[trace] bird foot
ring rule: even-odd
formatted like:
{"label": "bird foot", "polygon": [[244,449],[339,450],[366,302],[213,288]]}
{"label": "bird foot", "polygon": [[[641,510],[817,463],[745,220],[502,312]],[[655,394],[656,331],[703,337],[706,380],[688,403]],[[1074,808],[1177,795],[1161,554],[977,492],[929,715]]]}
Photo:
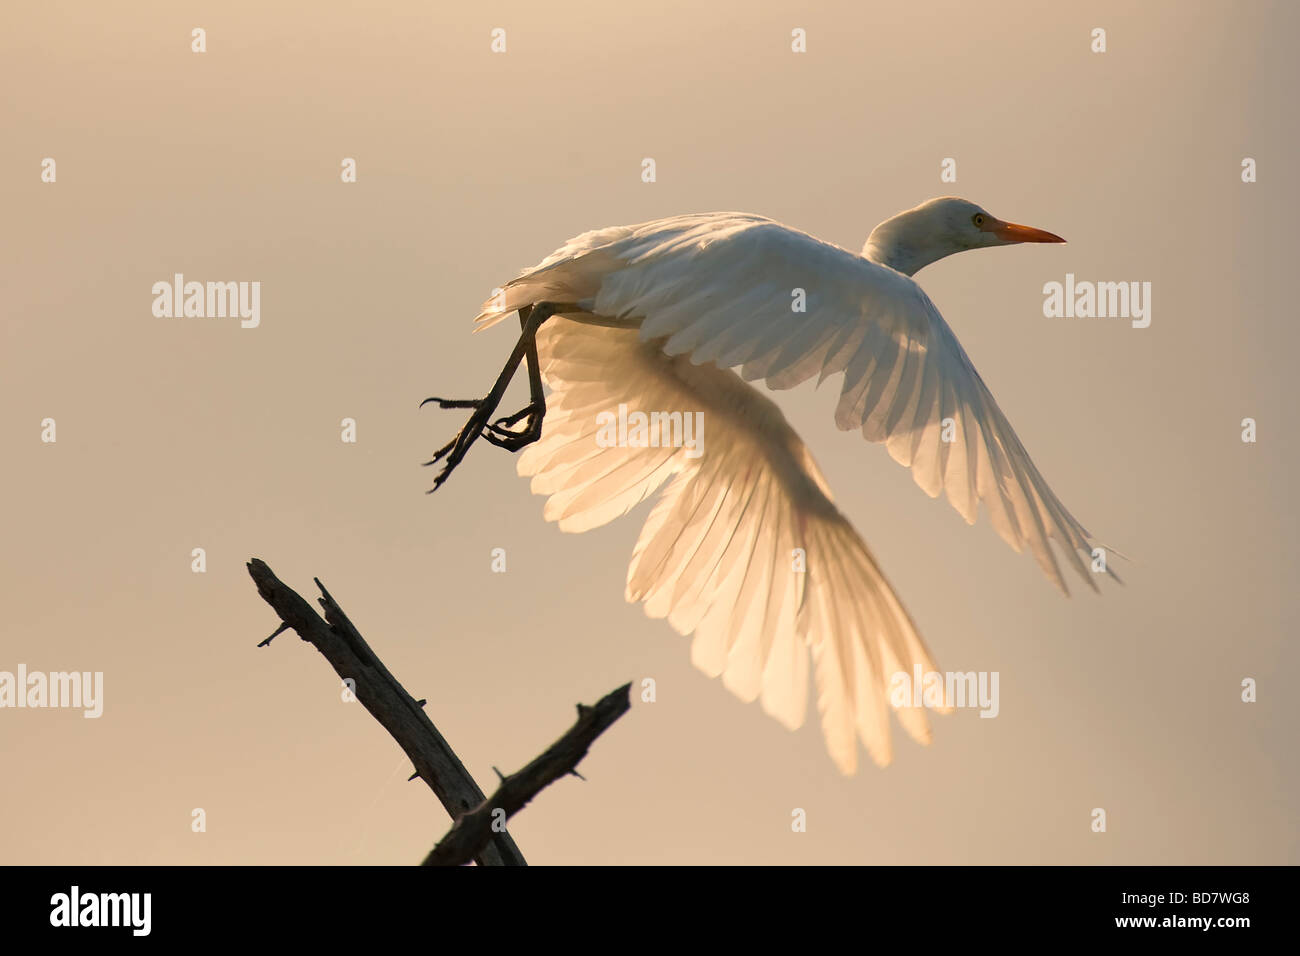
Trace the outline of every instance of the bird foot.
{"label": "bird foot", "polygon": [[[431,466],[446,458],[443,468],[437,476],[429,493],[440,488],[463,458],[469,447],[480,436],[494,445],[515,452],[540,439],[544,408],[532,403],[515,413],[489,422],[489,418],[495,409],[495,403],[489,404],[490,399],[447,399],[431,397],[421,402],[421,407],[432,402],[444,409],[471,408],[474,412],[463,428],[448,442],[436,451],[423,465]],[[516,431],[512,427],[524,419],[528,420],[524,429]]]}
{"label": "bird foot", "polygon": [[[488,395],[482,399],[461,400],[430,397],[420,404],[436,403],[442,409],[471,408],[473,412],[466,424],[454,438],[435,452],[426,465],[444,461],[443,467],[429,493],[438,489],[463,459],[474,442],[481,437],[495,445],[514,452],[540,439],[546,406],[535,338],[538,327],[553,315],[566,309],[564,304],[543,302],[519,308],[521,334],[510,357]],[[531,403],[517,413],[492,420],[492,416],[499,405],[516,371],[524,360],[527,364]],[[512,428],[526,418],[528,423],[518,432]]]}
{"label": "bird foot", "polygon": [[[540,439],[542,420],[546,411],[536,403],[531,403],[512,415],[499,418],[486,428],[483,437],[493,444],[513,452],[519,450]],[[512,427],[527,418],[527,423],[523,429],[516,431]]]}

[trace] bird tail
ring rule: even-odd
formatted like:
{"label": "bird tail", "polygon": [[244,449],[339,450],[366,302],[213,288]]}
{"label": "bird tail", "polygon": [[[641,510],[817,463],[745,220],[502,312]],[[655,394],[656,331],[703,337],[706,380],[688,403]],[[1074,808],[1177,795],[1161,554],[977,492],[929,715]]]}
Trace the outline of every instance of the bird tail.
{"label": "bird tail", "polygon": [[525,272],[498,289],[482,304],[480,313],[475,317],[475,333],[489,328],[526,306],[542,301],[574,303],[587,310],[592,308],[603,277],[620,266],[617,258],[600,250],[544,263]]}

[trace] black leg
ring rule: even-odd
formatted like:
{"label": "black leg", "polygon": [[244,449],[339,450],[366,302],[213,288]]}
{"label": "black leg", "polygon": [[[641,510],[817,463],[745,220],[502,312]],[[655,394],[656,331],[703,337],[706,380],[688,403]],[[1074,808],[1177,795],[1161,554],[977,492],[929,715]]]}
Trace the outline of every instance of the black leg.
{"label": "black leg", "polygon": [[[521,335],[509,359],[488,395],[480,400],[463,400],[428,398],[421,405],[434,401],[442,408],[474,408],[474,413],[456,436],[436,452],[426,465],[431,465],[445,458],[443,469],[436,478],[430,493],[440,487],[464,458],[470,448],[480,436],[495,445],[516,451],[539,439],[545,410],[545,401],[535,340],[536,331],[544,321],[560,311],[578,311],[576,306],[556,303],[542,302],[520,309]],[[520,364],[526,361],[530,382],[530,404],[518,413],[489,423]],[[526,428],[518,433],[507,428],[526,417],[528,421]]]}
{"label": "black leg", "polygon": [[[514,452],[539,440],[546,409],[545,395],[534,333],[526,342],[525,357],[529,379],[530,393],[530,403],[516,413],[498,419],[489,426],[490,433],[485,433],[484,437],[498,446]],[[528,422],[522,431],[509,430],[511,426],[526,418]],[[526,327],[528,319],[520,312],[521,327]]]}

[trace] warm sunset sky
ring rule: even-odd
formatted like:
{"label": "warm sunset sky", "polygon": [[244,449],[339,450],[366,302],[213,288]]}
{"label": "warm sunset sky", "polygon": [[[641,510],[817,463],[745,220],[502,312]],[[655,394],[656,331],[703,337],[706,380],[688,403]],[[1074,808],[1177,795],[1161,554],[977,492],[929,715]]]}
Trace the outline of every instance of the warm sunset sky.
{"label": "warm sunset sky", "polygon": [[[1297,6],[1285,2],[947,3],[180,3],[8,3],[0,15],[1,445],[4,449],[0,669],[103,671],[105,713],[0,709],[0,863],[414,863],[446,828],[448,819],[393,742],[359,705],[341,703],[334,671],[291,633],[256,649],[277,623],[243,567],[255,555],[310,599],[317,575],[485,785],[528,761],[570,725],[574,708],[626,681],[656,680],[657,703],[636,703],[582,764],[510,825],[530,863],[1299,863],[1297,729],[1296,354]],[[646,510],[584,536],[559,533],[507,454],[482,444],[436,496],[420,463],[464,421],[460,413],[416,409],[424,396],[482,394],[514,342],[509,325],[471,337],[471,319],[490,290],[587,228],[728,208],[770,216],[856,251],[879,220],[944,193],[1065,236],[1069,244],[977,252],[936,263],[919,275],[1055,491],[1087,528],[1129,555],[1124,586],[1065,599],[981,517],[975,528],[923,493],[883,449],[834,427],[832,387],[778,396],[945,669],[1000,672],[1000,716],[941,716],[928,749],[895,732],[895,764],[840,777],[813,720],[792,734],[691,667],[687,640],[622,599],[628,559]],[[261,282],[261,324],[154,317],[152,285],[179,272],[192,279]],[[1152,283],[1152,324],[1043,317],[1042,285],[1077,278]],[[357,159],[358,183],[339,182],[343,157]],[[340,442],[341,419],[358,421],[358,443]],[[506,548],[508,572],[491,573],[491,549]],[[957,183],[939,182],[944,157],[957,159]],[[1242,158],[1258,161],[1258,183],[1241,182]],[[489,51],[492,28],[506,29],[507,53]],[[1258,681],[1258,703],[1241,702],[1242,679]],[[807,53],[790,52],[792,29],[807,30]],[[191,53],[192,28],[206,29],[207,53]],[[642,158],[657,160],[657,183],[641,182]],[[1090,52],[1095,27],[1107,29],[1107,53]],[[807,833],[791,833],[792,809],[807,811]],[[191,572],[193,548],[206,548],[207,573]],[[1240,441],[1245,417],[1258,421],[1258,442]],[[56,159],[57,182],[40,182],[43,158]],[[44,418],[57,420],[57,443],[41,443]],[[192,809],[206,810],[207,832],[190,832]],[[1090,830],[1096,807],[1108,812],[1107,833]]]}

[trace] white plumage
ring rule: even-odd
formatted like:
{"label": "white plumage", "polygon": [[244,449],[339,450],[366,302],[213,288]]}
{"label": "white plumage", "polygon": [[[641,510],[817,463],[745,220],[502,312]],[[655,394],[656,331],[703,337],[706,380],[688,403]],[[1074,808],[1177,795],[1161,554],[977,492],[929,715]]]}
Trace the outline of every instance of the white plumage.
{"label": "white plumage", "polygon": [[[539,441],[522,452],[517,468],[547,500],[544,515],[567,531],[583,531],[611,521],[663,487],[637,543],[628,573],[627,596],[684,634],[694,634],[692,661],[744,700],[761,699],[764,710],[792,729],[805,719],[810,653],[823,729],[832,758],[844,773],[856,770],[855,734],[881,766],[890,762],[889,683],[893,673],[936,670],[916,628],[860,537],[836,507],[816,463],[775,404],[745,382],[761,379],[776,390],[844,373],[835,422],[885,446],[931,497],[943,494],[970,524],[982,500],[999,534],[1017,551],[1027,547],[1052,581],[1067,590],[1051,540],[1092,589],[1091,538],[1049,489],[946,322],[909,274],[952,251],[1026,241],[1063,241],[1048,233],[1002,222],[965,200],[945,198],[903,213],[876,228],[861,256],[762,217],[736,213],[690,215],[584,233],[506,285],[478,318],[481,329],[537,301],[577,303],[578,309],[551,318],[536,334],[543,379],[552,390]],[[648,411],[704,412],[703,456],[672,447],[607,447],[596,441],[597,416],[620,406]],[[924,744],[931,734],[921,709],[895,710],[907,732]],[[792,309],[796,289],[804,291],[806,311]],[[795,570],[795,548],[806,554],[806,571]]]}

